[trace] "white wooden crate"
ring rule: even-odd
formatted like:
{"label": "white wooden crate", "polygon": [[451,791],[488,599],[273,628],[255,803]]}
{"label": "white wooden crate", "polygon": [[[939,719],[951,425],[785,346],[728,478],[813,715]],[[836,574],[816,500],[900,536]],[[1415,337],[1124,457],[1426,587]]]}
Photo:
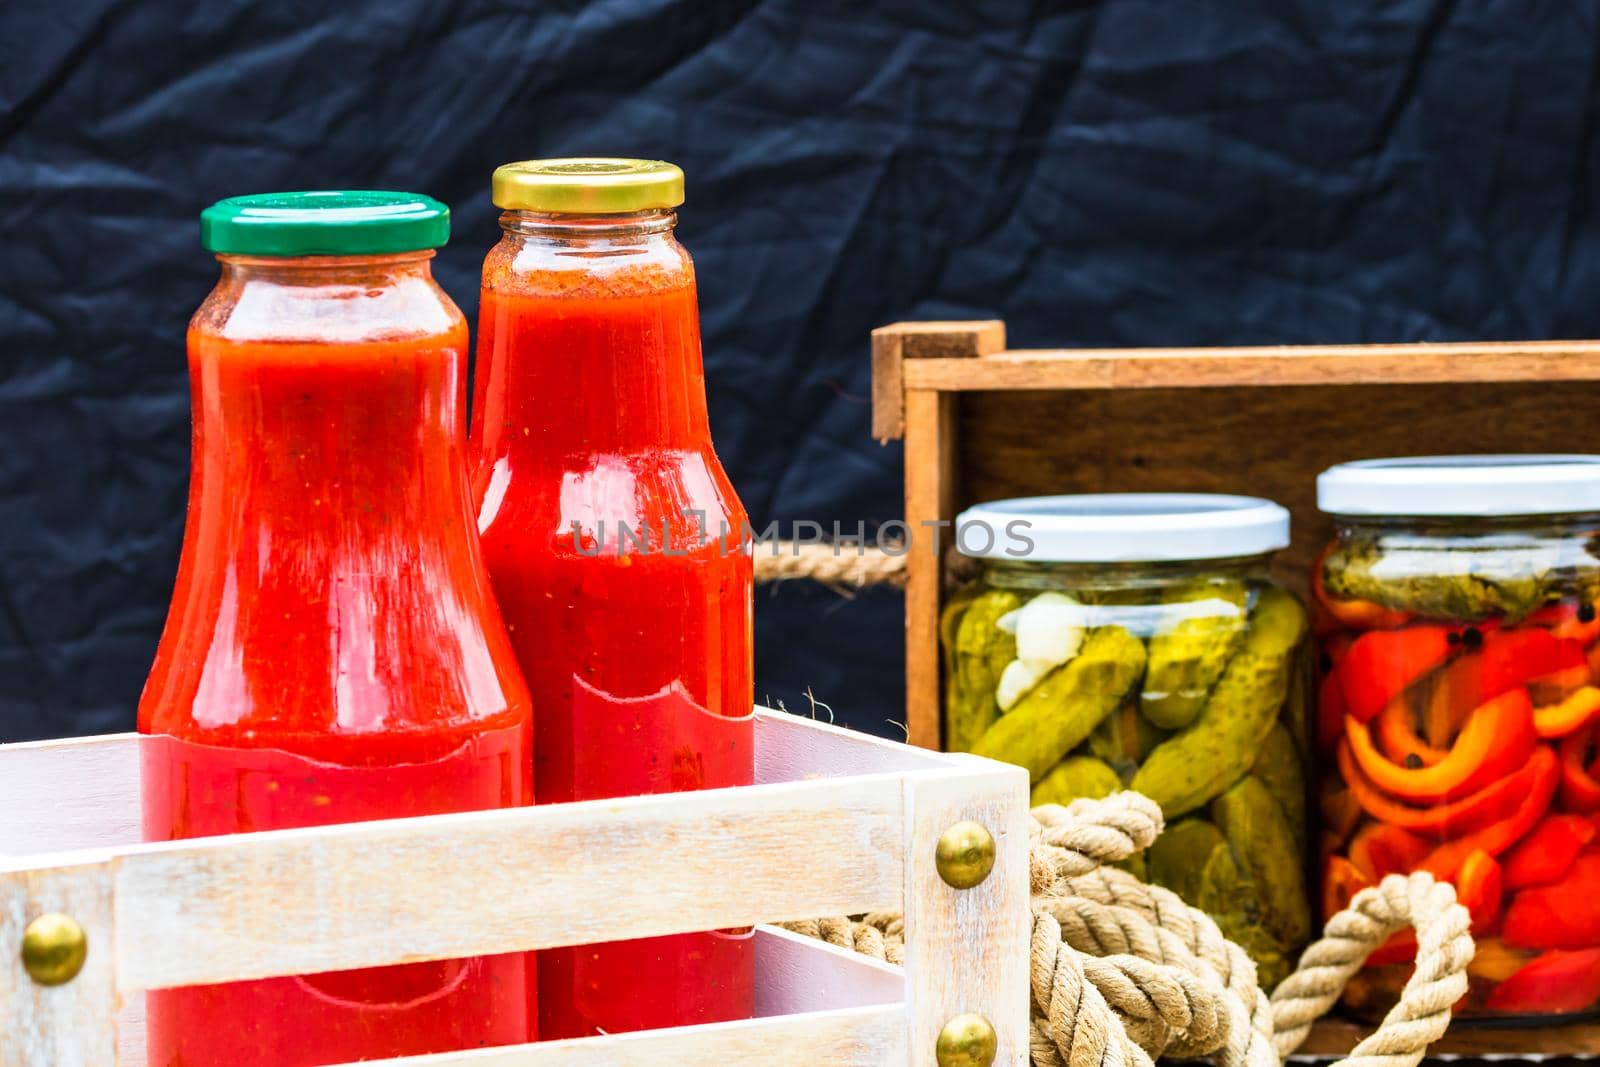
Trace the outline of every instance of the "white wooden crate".
{"label": "white wooden crate", "polygon": [[[1026,1064],[1028,1026],[1027,777],[1020,769],[968,756],[924,751],[764,709],[756,718],[756,786],[153,844],[139,844],[138,738],[130,735],[0,746],[0,1067],[143,1067],[142,990],[534,949],[877,910],[906,913],[906,970],[891,967],[765,926],[757,935],[757,1018],[747,1021],[383,1061],[415,1067],[628,1067],[674,1063],[779,1067],[932,1065],[939,1031],[956,1014],[980,1013],[998,1032],[997,1065]],[[24,929],[35,917],[55,911],[72,916],[88,933],[88,959],[75,980],[52,988],[33,983],[20,961]],[[935,842],[951,824],[968,818],[987,826],[997,842],[995,870],[972,890],[951,889],[935,869]]]}

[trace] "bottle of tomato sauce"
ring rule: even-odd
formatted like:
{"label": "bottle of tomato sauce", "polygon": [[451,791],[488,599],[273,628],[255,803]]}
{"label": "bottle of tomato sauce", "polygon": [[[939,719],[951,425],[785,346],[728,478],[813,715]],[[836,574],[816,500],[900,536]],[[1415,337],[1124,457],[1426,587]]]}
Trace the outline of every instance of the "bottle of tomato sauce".
{"label": "bottle of tomato sauce", "polygon": [[[672,234],[684,175],[670,163],[622,159],[565,159],[511,163],[495,171],[492,191],[504,234],[484,263],[471,443],[473,482],[485,557],[536,707],[536,799],[545,803],[749,784],[752,780],[752,563],[746,515],[714,451],[708,424],[693,262]],[[552,1039],[748,1017],[753,999],[749,932],[722,930],[542,952],[538,959],[539,1037]]]}
{"label": "bottle of tomato sauce", "polygon": [[[187,525],[171,609],[139,708],[146,838],[162,840],[531,804],[531,703],[490,590],[475,531],[464,453],[467,323],[431,276],[432,251],[449,237],[449,210],[432,199],[405,193],[332,191],[247,196],[221,201],[202,214],[202,242],[221,262],[221,277],[189,324],[188,347],[194,421]],[[521,1042],[529,1031],[528,963],[522,955],[502,955],[158,991],[148,995],[149,1063],[154,1067],[295,1067]],[[262,937],[309,937],[305,930],[270,930]]]}

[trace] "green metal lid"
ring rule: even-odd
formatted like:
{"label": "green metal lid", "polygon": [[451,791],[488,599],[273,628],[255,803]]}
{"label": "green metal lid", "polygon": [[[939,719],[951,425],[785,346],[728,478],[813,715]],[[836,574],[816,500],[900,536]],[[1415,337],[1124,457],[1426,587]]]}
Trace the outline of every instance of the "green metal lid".
{"label": "green metal lid", "polygon": [[255,194],[222,199],[201,213],[201,244],[214,253],[269,256],[374,255],[434,248],[444,245],[449,237],[449,208],[428,196],[403,192],[355,190],[333,190]]}

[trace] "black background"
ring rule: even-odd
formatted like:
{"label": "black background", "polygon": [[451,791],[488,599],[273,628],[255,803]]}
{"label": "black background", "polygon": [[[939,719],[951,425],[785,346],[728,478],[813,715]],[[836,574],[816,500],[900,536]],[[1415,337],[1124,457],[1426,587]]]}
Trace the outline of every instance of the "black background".
{"label": "black background", "polygon": [[[698,259],[713,419],[719,450],[755,520],[884,521],[899,516],[900,451],[870,442],[867,331],[892,319],[1005,317],[1014,344],[1204,344],[1594,336],[1600,255],[1593,204],[1599,36],[1591,3],[1373,0],[1119,0],[1102,3],[591,3],[4,0],[0,8],[0,739],[126,729],[162,623],[181,533],[189,440],[182,327],[216,274],[197,244],[197,211],[226,194],[315,187],[403,188],[435,194],[455,208],[455,238],[437,262],[440,280],[472,317],[480,258],[498,236],[486,187],[496,163],[540,155],[617,154],[674,159],[690,177],[679,233]],[[808,685],[852,724],[893,734],[901,697],[901,598],[881,591],[853,599],[795,585],[758,594],[758,695],[803,708]]]}

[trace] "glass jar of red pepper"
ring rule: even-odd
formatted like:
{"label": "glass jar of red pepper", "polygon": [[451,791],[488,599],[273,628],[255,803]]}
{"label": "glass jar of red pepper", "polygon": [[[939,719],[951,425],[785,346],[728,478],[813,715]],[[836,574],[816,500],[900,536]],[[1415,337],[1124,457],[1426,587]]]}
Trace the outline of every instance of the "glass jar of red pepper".
{"label": "glass jar of red pepper", "polygon": [[[1315,564],[1313,580],[1321,658],[1318,732],[1324,771],[1319,791],[1324,917],[1342,908],[1356,891],[1390,874],[1424,870],[1453,883],[1471,918],[1478,951],[1469,969],[1470,990],[1457,1015],[1548,1018],[1600,1009],[1600,750],[1600,456],[1466,456],[1365,461],[1332,467],[1318,479],[1319,508],[1335,518],[1335,538]],[[1393,1004],[1411,970],[1416,940],[1405,932],[1377,950],[1346,992],[1345,1005],[1360,1014],[1381,1014]]]}

